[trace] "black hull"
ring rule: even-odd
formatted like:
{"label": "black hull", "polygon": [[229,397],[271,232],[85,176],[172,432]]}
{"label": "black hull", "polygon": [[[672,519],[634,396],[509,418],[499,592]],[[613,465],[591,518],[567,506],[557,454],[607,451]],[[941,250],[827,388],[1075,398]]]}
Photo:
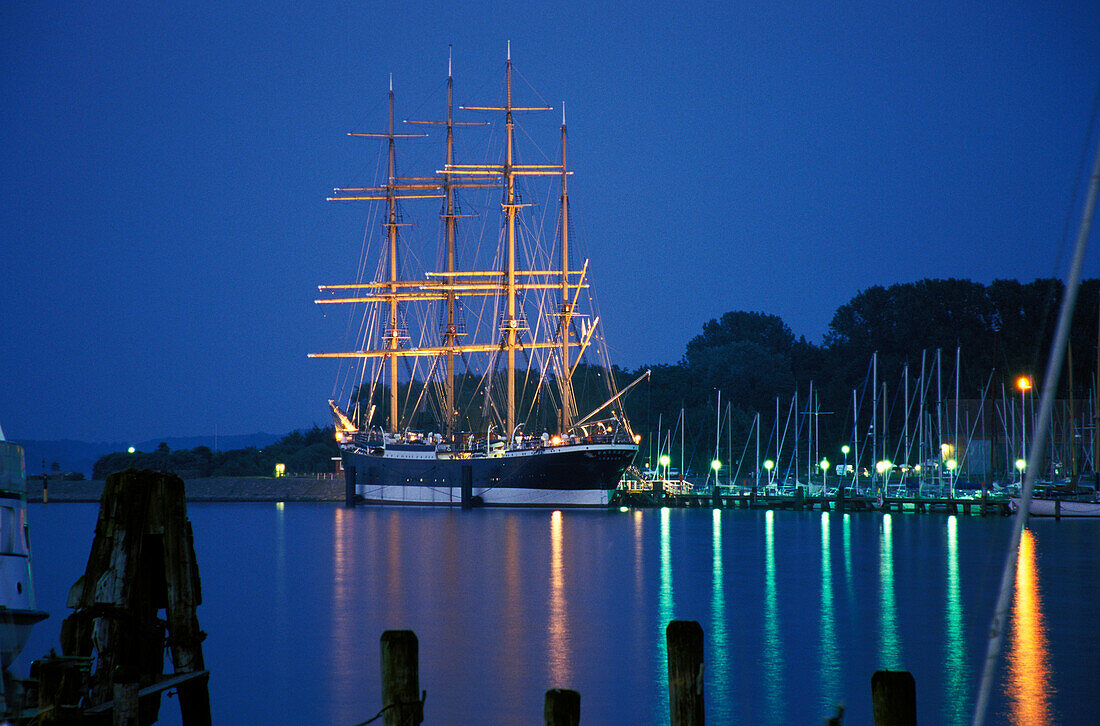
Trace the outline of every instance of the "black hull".
{"label": "black hull", "polygon": [[438,458],[431,449],[387,450],[384,454],[376,455],[346,449],[342,455],[347,483],[362,500],[374,503],[405,503],[450,505],[475,504],[510,506],[604,506],[637,452],[636,446],[625,444],[608,445],[591,444],[512,452],[497,456],[479,456],[467,458]]}

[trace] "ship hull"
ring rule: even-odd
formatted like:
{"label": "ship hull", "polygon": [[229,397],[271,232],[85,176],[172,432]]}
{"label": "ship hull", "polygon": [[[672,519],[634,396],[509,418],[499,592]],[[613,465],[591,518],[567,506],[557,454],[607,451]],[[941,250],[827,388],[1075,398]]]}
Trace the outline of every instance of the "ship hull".
{"label": "ship hull", "polygon": [[368,503],[395,504],[567,507],[604,507],[637,452],[637,446],[626,444],[593,444],[507,452],[497,456],[471,456],[467,458],[441,458],[431,449],[388,450],[380,455],[346,449],[342,454],[346,480],[359,498]]}

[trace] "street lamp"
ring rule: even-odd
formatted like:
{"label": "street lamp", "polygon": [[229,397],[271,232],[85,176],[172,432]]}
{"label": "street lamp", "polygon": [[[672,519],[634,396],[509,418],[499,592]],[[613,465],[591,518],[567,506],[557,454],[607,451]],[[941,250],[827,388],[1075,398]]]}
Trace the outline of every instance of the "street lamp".
{"label": "street lamp", "polygon": [[844,469],[843,469],[845,476],[847,473],[847,459],[851,449],[850,449],[849,445],[845,444],[841,446],[841,451],[844,456]]}
{"label": "street lamp", "polygon": [[[1022,376],[1017,379],[1016,384],[1021,393],[1022,412],[1021,419],[1021,459],[1026,462],[1026,397],[1027,391],[1031,390],[1032,386],[1031,380],[1026,376]],[[1021,485],[1022,483],[1023,468],[1019,466],[1019,462],[1017,462],[1017,467],[1021,473]]]}
{"label": "street lamp", "polygon": [[[668,468],[670,464],[670,457],[666,454],[662,454],[659,458],[659,466],[664,467],[665,471],[664,479],[668,479]],[[658,468],[658,476],[660,476],[660,471]]]}
{"label": "street lamp", "polygon": [[886,494],[888,485],[888,474],[893,465],[889,460],[881,460],[875,464],[876,472],[882,476],[883,478],[882,490],[884,495]]}
{"label": "street lamp", "polygon": [[954,458],[949,458],[945,464],[948,471],[951,496],[954,497],[955,491],[955,482],[957,462]]}
{"label": "street lamp", "polygon": [[773,460],[768,459],[764,461],[763,465],[767,473],[767,478],[769,486],[772,482],[772,470],[775,464]]}
{"label": "street lamp", "polygon": [[822,492],[822,496],[825,496],[827,485],[827,472],[831,463],[826,459],[822,459],[819,465],[822,471],[823,475]]}

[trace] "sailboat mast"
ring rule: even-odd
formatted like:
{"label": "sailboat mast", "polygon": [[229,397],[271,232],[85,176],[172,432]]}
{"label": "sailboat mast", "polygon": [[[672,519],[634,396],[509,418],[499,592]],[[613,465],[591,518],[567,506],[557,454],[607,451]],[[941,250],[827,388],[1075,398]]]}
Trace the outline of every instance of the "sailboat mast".
{"label": "sailboat mast", "polygon": [[506,426],[505,433],[510,443],[514,432],[516,412],[515,401],[515,362],[516,336],[518,324],[516,317],[516,287],[515,240],[516,224],[515,179],[513,172],[513,132],[514,128],[511,93],[512,85],[512,66],[509,41],[506,65],[506,155],[504,173],[506,200],[504,205],[507,222],[508,247],[507,252],[506,287],[507,320],[506,341],[507,374],[506,387],[507,393]]}
{"label": "sailboat mast", "polygon": [[[449,275],[447,279],[448,283],[453,283],[454,279],[452,275],[455,270],[455,229],[456,221],[454,205],[454,185],[450,170],[453,164],[453,85],[452,66],[450,56],[448,62],[446,136],[446,161],[444,181],[446,234],[446,270]],[[454,350],[456,335],[455,312],[455,295],[453,285],[449,285],[446,295],[445,361],[446,365],[444,388],[444,417],[445,430],[448,437],[454,435],[456,410],[454,394]]]}
{"label": "sailboat mast", "polygon": [[[387,333],[387,346],[390,351],[397,351],[399,344],[398,317],[397,234],[395,149],[394,122],[394,96],[391,76],[388,97],[388,109],[389,115],[386,195],[388,211],[387,233],[389,246],[389,327]],[[389,433],[397,433],[398,426],[397,356],[392,352],[388,357],[390,411],[389,422]]]}
{"label": "sailboat mast", "polygon": [[567,166],[567,134],[564,102],[563,100],[561,134],[561,196],[560,200],[561,218],[561,328],[560,332],[561,342],[562,375],[560,421],[560,431],[564,434],[572,419],[572,403],[571,368],[569,348],[569,325],[571,313],[569,282],[569,222],[567,181],[568,177]]}

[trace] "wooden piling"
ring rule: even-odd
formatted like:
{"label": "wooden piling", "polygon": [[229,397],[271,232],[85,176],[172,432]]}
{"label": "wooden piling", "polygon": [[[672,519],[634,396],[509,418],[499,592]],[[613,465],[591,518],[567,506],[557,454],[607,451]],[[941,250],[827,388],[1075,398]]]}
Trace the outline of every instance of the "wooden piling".
{"label": "wooden piling", "polygon": [[577,691],[566,689],[551,689],[546,692],[544,710],[544,720],[545,726],[578,726],[580,719],[580,695]]}
{"label": "wooden piling", "polygon": [[702,626],[696,621],[672,620],[666,629],[671,726],[703,726],[705,718],[703,683],[704,655],[704,640]]}
{"label": "wooden piling", "polygon": [[836,502],[836,511],[840,513],[845,513],[845,508],[844,485],[842,481],[837,489]]}
{"label": "wooden piling", "polygon": [[[201,644],[205,636],[198,624],[196,609],[202,600],[191,525],[187,519],[183,481],[178,476],[158,472],[129,470],[109,476],[104,487],[94,541],[85,572],[71,590],[69,605],[75,611],[62,623],[60,638],[64,655],[90,658],[95,653],[97,665],[89,680],[90,712],[97,706],[115,708],[115,686],[134,684],[146,694],[139,697],[141,723],[151,723],[158,717],[166,638],[176,676],[204,676],[185,679],[178,687],[182,721],[190,725],[211,723],[208,688]],[[162,608],[167,615],[164,621],[157,616]]]}
{"label": "wooden piling", "polygon": [[794,505],[795,511],[802,511],[804,507],[804,499],[805,495],[803,486],[800,485],[796,487]]}
{"label": "wooden piling", "polygon": [[915,680],[909,671],[894,671],[880,670],[873,674],[871,680],[873,715],[873,723],[877,726],[916,726],[916,707]]}
{"label": "wooden piling", "polygon": [[419,690],[418,667],[418,638],[412,630],[386,630],[381,637],[382,682],[383,717],[385,726],[414,726],[423,722],[423,704]]}

